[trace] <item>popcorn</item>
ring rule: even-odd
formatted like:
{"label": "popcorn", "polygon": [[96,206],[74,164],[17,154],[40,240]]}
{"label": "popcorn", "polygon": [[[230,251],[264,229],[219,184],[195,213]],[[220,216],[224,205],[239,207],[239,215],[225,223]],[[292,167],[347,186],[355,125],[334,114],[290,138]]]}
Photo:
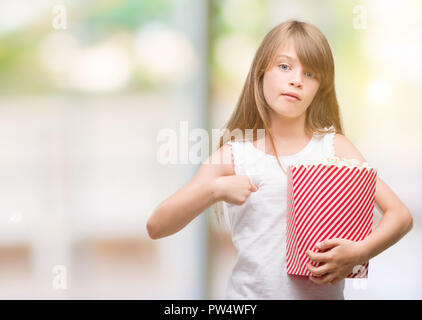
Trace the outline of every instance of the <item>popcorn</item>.
{"label": "popcorn", "polygon": [[[329,157],[313,163],[293,165],[288,166],[287,207],[287,227],[286,255],[287,265],[287,274],[307,276],[312,275],[306,266],[307,262],[318,267],[320,263],[311,262],[306,253],[308,249],[315,252],[319,252],[314,245],[327,239],[338,238],[354,241],[360,241],[367,237],[372,231],[373,213],[375,202],[375,191],[377,171],[366,162],[361,165],[356,159],[341,159],[337,157]],[[368,273],[369,261],[356,267],[346,278],[366,278]]]}
{"label": "popcorn", "polygon": [[368,169],[370,168],[369,163],[365,162],[361,165],[360,165],[358,160],[356,159],[345,159],[336,156],[332,157],[327,157],[321,160],[313,162],[307,164],[303,164],[291,165],[295,167],[304,166],[308,168],[313,165],[317,165],[320,164],[328,166],[346,167],[351,168],[356,168],[354,167],[361,169],[365,168]]}

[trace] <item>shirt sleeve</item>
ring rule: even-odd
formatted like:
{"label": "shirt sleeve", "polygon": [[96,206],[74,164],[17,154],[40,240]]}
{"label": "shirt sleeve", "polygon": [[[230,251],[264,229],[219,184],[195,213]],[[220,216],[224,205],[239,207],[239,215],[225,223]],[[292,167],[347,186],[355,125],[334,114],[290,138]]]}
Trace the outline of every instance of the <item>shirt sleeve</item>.
{"label": "shirt sleeve", "polygon": [[245,174],[244,165],[244,156],[243,158],[244,150],[244,145],[238,141],[228,141],[227,144],[231,145],[232,159],[234,163],[234,168],[236,176],[237,175],[241,175]]}

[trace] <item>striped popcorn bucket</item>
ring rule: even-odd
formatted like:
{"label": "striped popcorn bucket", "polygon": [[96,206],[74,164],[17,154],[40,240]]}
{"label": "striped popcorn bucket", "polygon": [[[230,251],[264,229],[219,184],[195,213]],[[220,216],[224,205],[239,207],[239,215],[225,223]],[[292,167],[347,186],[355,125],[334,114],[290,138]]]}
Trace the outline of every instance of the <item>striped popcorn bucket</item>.
{"label": "striped popcorn bucket", "polygon": [[[314,246],[319,242],[329,239],[338,238],[356,241],[361,241],[372,232],[373,214],[375,203],[375,191],[377,172],[375,168],[357,166],[353,167],[324,164],[289,166],[287,172],[287,222],[286,263],[287,273],[293,275],[311,276],[311,272],[306,267],[307,263],[317,267],[322,263],[311,262],[306,253],[308,249],[314,252],[321,252]],[[369,262],[356,266],[346,278],[367,278]]]}

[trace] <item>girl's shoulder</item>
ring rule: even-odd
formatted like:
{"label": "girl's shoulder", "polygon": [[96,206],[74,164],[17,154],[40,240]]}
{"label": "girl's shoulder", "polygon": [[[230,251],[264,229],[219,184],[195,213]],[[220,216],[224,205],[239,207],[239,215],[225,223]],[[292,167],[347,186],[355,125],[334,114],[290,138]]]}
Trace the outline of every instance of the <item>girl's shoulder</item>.
{"label": "girl's shoulder", "polygon": [[234,175],[234,162],[232,152],[232,144],[226,143],[217,149],[204,163],[209,164],[218,169],[221,176],[230,175]]}
{"label": "girl's shoulder", "polygon": [[338,133],[336,133],[333,141],[335,152],[335,156],[346,159],[354,159],[358,160],[360,165],[361,165],[366,161],[362,154],[357,147],[353,144],[351,140],[342,134]]}

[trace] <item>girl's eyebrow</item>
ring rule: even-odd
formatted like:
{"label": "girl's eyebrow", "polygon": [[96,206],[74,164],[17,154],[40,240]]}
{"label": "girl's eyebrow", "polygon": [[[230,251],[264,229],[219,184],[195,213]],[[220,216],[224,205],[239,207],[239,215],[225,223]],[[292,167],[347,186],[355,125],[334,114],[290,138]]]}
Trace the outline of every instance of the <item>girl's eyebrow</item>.
{"label": "girl's eyebrow", "polygon": [[277,58],[283,58],[283,57],[289,60],[296,61],[296,59],[290,56],[283,54],[281,55],[279,55],[275,58],[279,59]]}

